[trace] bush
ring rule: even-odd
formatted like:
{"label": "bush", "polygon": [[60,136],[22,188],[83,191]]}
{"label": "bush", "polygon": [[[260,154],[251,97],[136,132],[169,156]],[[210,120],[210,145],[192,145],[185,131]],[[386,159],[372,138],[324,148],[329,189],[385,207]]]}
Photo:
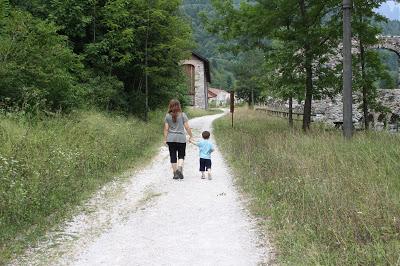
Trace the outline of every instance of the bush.
{"label": "bush", "polygon": [[[67,39],[57,33],[58,28],[54,25],[40,20],[33,17],[27,12],[13,10],[6,16],[1,19],[0,36],[0,56],[1,60],[0,75],[0,102],[4,103],[7,98],[9,102],[19,106],[26,105],[32,107],[39,101],[44,104],[47,108],[52,110],[69,109],[72,107],[79,106],[85,92],[78,83],[73,73],[77,73],[81,71],[83,67],[79,59],[67,46]],[[25,97],[30,96],[35,95],[35,97]]]}

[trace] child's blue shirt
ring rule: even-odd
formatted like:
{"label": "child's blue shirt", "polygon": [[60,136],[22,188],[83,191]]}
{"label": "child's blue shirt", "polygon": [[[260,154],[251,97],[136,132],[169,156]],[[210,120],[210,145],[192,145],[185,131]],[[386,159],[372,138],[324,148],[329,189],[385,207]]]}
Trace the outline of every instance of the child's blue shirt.
{"label": "child's blue shirt", "polygon": [[198,142],[197,145],[199,148],[199,150],[200,158],[205,159],[211,159],[211,154],[213,150],[213,146],[211,142],[207,140],[202,140]]}

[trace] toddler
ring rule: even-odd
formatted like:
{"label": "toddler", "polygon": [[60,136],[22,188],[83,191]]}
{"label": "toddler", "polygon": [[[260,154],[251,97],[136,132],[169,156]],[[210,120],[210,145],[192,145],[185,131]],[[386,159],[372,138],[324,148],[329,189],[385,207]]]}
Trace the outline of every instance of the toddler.
{"label": "toddler", "polygon": [[212,179],[211,174],[211,168],[212,164],[211,159],[211,154],[214,150],[212,143],[209,140],[210,136],[210,132],[206,131],[205,130],[202,134],[203,140],[199,141],[195,141],[191,140],[190,142],[195,145],[199,147],[200,161],[200,171],[202,175],[201,176],[202,179],[205,179],[205,172],[207,172],[208,178],[210,180]]}

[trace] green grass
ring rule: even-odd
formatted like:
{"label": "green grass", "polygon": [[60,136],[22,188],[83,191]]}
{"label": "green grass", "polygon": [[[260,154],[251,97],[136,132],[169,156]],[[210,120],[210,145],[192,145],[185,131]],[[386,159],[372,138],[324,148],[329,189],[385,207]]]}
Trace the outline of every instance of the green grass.
{"label": "green grass", "polygon": [[66,116],[34,121],[28,121],[23,117],[0,115],[0,265],[8,261],[15,253],[19,253],[29,244],[37,240],[49,227],[58,223],[68,216],[68,210],[71,210],[103,185],[125,171],[132,168],[152,157],[162,138],[162,125],[163,113],[153,113],[150,123],[146,124],[132,117],[128,118],[120,116],[94,112],[79,112]]}
{"label": "green grass", "polygon": [[185,109],[185,113],[188,115],[189,119],[204,116],[209,115],[213,115],[222,113],[224,112],[220,109],[215,109],[211,108],[207,110],[202,109],[192,108],[189,107]]}
{"label": "green grass", "polygon": [[251,208],[256,215],[262,217],[276,247],[278,263],[285,265],[400,265],[400,136],[386,133],[358,133],[351,142],[345,142],[339,132],[316,129],[310,134],[304,135],[297,124],[295,130],[289,130],[286,121],[269,117],[262,113],[247,111],[239,111],[236,115],[235,130],[230,129],[230,119],[226,117],[215,122],[215,134],[224,154],[235,170],[238,183],[252,200]]}

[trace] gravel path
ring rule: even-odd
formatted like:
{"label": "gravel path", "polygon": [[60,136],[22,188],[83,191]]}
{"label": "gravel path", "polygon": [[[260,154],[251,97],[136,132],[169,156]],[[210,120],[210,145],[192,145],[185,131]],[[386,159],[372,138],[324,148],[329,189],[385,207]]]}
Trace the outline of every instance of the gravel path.
{"label": "gravel path", "polygon": [[[84,207],[81,213],[65,224],[62,228],[49,233],[45,240],[35,248],[30,250],[14,264],[45,265],[254,265],[263,264],[268,260],[267,247],[263,246],[263,239],[259,238],[254,220],[249,216],[239,195],[235,188],[228,168],[217,146],[213,156],[213,181],[201,180],[198,170],[198,156],[197,147],[189,145],[184,169],[185,179],[181,181],[172,180],[167,148],[163,147],[150,165],[135,173],[127,180],[110,183],[95,195]],[[200,136],[201,131],[210,129],[212,121],[222,115],[213,115],[194,119],[189,122],[196,136]]]}

